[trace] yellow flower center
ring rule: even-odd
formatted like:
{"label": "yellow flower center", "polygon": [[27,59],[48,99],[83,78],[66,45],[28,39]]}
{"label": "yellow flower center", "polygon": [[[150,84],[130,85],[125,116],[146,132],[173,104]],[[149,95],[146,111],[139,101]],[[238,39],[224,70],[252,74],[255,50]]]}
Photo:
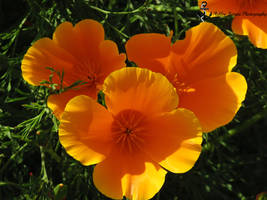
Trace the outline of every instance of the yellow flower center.
{"label": "yellow flower center", "polygon": [[144,141],[142,138],[142,134],[144,130],[144,125],[145,117],[141,112],[134,110],[129,109],[119,112],[114,118],[114,120],[111,127],[115,144],[119,147],[121,151],[132,153],[142,149],[142,148]]}

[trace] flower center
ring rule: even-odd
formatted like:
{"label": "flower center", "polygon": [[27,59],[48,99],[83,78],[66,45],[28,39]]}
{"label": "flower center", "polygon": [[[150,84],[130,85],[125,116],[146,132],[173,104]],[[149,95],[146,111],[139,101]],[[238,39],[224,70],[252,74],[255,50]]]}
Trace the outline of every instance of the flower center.
{"label": "flower center", "polygon": [[177,73],[175,75],[174,73],[174,77],[173,75],[169,80],[171,80],[171,82],[176,89],[176,90],[179,94],[188,92],[192,92],[196,90],[195,89],[189,86],[184,82],[180,80],[179,81],[179,77]]}
{"label": "flower center", "polygon": [[144,141],[142,138],[142,134],[144,130],[144,125],[145,117],[141,112],[134,110],[129,109],[119,112],[115,117],[114,115],[114,120],[111,127],[112,132],[114,141],[117,147],[118,146],[119,147],[121,151],[128,152],[130,153],[135,152],[141,149],[143,145]]}
{"label": "flower center", "polygon": [[86,60],[86,61],[79,62],[79,63],[75,65],[75,66],[76,73],[72,75],[75,76],[77,82],[77,80],[80,80],[88,83],[87,84],[87,85],[92,86],[96,86],[100,84],[99,82],[100,82],[99,80],[101,76],[101,70],[99,66],[94,62]]}

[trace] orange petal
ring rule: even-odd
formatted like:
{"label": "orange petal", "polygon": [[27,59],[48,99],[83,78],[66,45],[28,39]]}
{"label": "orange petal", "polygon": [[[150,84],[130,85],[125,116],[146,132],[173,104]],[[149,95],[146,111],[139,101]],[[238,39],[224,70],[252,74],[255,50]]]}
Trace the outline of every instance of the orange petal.
{"label": "orange petal", "polygon": [[104,82],[103,89],[105,96],[106,104],[109,110],[115,115],[121,111],[125,109],[132,109],[144,113],[149,116],[149,115],[162,112],[167,112],[172,110],[176,108],[178,104],[178,97],[175,89],[169,81],[162,75],[158,73],[151,72],[150,70],[133,67],[128,67],[114,72],[109,75]]}
{"label": "orange petal", "polygon": [[82,89],[77,89],[79,88],[73,89],[67,90],[67,91],[60,94],[56,94],[52,95],[49,96],[47,102],[48,107],[53,111],[53,114],[58,118],[56,119],[60,119],[65,107],[69,100],[76,96],[81,95],[86,95],[91,97],[94,99],[98,98],[97,97],[97,89],[92,87],[82,87]]}
{"label": "orange petal", "polygon": [[120,54],[119,53],[116,43],[110,40],[105,40],[101,42],[99,46],[99,50],[100,54],[99,61],[101,64],[101,75],[103,79],[100,81],[103,83],[105,78],[112,72],[126,66],[125,62],[126,58],[126,56],[124,53]]}
{"label": "orange petal", "polygon": [[[53,68],[55,70],[59,72],[66,71],[72,68],[73,65],[76,61],[74,57],[66,51],[55,44],[55,42],[48,38],[43,38],[34,43],[32,47],[29,48],[22,61],[22,66],[21,66],[23,78],[28,82],[33,85],[40,85],[40,82],[45,80],[48,81],[49,79],[49,75],[51,75],[51,71],[47,67]],[[54,83],[59,83],[59,77],[54,73],[53,80]]]}
{"label": "orange petal", "polygon": [[146,130],[149,130],[149,133],[145,133],[143,137],[145,145],[144,150],[150,155],[153,160],[157,162],[166,169],[172,172],[177,173],[183,173],[191,169],[194,165],[198,158],[201,151],[201,147],[202,137],[201,127],[199,122],[195,115],[189,110],[180,108],[150,120],[147,125]]}
{"label": "orange petal", "polygon": [[224,75],[218,77],[207,79],[191,85],[192,89],[191,91],[186,92],[179,94],[180,99],[180,103],[179,107],[187,108],[194,112],[198,118],[201,124],[202,128],[204,132],[209,132],[213,130],[230,122],[233,118],[239,109],[243,100],[245,99],[245,95],[247,90],[247,84],[245,78],[240,74],[235,72],[231,72]]}
{"label": "orange petal", "polygon": [[149,69],[156,72],[165,73],[164,65],[165,64],[160,61],[156,59],[167,57],[168,56],[170,52],[171,42],[171,38],[166,36],[162,34],[151,33],[151,34],[146,33],[144,34],[139,34],[135,35],[128,40],[125,47],[127,53],[128,59],[134,62],[140,67],[148,68]]}
{"label": "orange petal", "polygon": [[186,36],[184,40],[177,41],[172,47],[172,51],[175,53],[172,58],[173,64],[169,69],[171,74],[177,73],[179,81],[189,84],[208,78],[224,74],[232,70],[232,68],[236,65],[237,55],[237,51],[235,46],[232,40],[228,37],[218,28],[214,24],[204,22],[199,25],[192,28],[186,32]]}
{"label": "orange petal", "polygon": [[91,97],[81,95],[74,98],[70,100],[66,106],[65,110],[60,120],[59,134],[59,138],[61,143],[66,150],[68,154],[74,158],[79,161],[84,165],[90,165],[95,164],[102,161],[110,151],[111,138],[110,133],[111,124],[113,119],[109,112],[102,106],[96,102]]}
{"label": "orange petal", "polygon": [[115,151],[116,153],[113,152],[109,157],[99,164],[94,168],[93,176],[93,180],[95,185],[97,189],[105,195],[111,198],[116,199],[121,199],[125,196],[130,199],[137,200],[150,199],[159,191],[163,184],[165,179],[166,171],[158,165],[152,161],[144,157],[144,155],[139,154],[130,156],[124,155]]}
{"label": "orange petal", "polygon": [[251,17],[237,16],[239,17],[235,17],[232,23],[232,28],[235,33],[242,35],[246,35],[248,36],[250,41],[257,47],[260,48],[267,49],[267,26],[266,22],[267,20],[267,16],[257,16]]}
{"label": "orange petal", "polygon": [[[232,13],[238,13],[236,12],[240,11],[240,3],[239,1],[227,0],[222,0],[224,1],[218,0],[206,0],[207,3],[205,7],[204,4],[202,7],[208,8],[208,10],[206,10],[208,16],[211,11],[212,13],[211,17],[214,17],[218,15],[228,15]],[[203,0],[198,0],[199,9],[201,7]]]}
{"label": "orange petal", "polygon": [[85,19],[76,24],[74,28],[70,22],[65,22],[61,24],[57,27],[55,32],[53,36],[53,40],[61,47],[80,60],[88,59],[88,57],[92,59],[96,57],[99,44],[104,40],[104,30],[101,24],[96,21],[87,19]]}

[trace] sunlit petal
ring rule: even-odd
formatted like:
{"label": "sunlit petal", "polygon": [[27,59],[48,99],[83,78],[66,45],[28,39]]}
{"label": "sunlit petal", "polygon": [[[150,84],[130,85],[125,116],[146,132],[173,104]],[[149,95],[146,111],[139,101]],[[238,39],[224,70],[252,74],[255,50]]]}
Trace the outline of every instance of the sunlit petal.
{"label": "sunlit petal", "polygon": [[148,68],[149,69],[155,72],[165,73],[165,64],[158,60],[166,57],[170,54],[171,44],[171,38],[166,36],[162,34],[150,33],[152,34],[146,33],[144,34],[138,34],[130,38],[127,42],[125,47],[127,53],[128,59],[134,62],[140,67]]}
{"label": "sunlit petal", "polygon": [[103,90],[105,94],[106,104],[109,110],[114,114],[116,114],[125,109],[132,109],[140,111],[146,115],[154,114],[160,112],[165,112],[170,111],[177,107],[178,103],[178,97],[176,93],[175,89],[171,84],[165,77],[158,73],[154,73],[150,71],[150,70],[132,67],[130,68],[125,68],[116,71],[110,74],[104,83]]}
{"label": "sunlit petal", "polygon": [[95,164],[103,160],[108,154],[110,150],[111,139],[110,130],[111,124],[113,119],[110,113],[102,106],[96,102],[91,98],[87,96],[77,96],[70,100],[66,106],[65,110],[60,120],[59,135],[60,142],[69,154],[84,165],[90,165]]}
{"label": "sunlit petal", "polygon": [[74,26],[69,22],[65,22],[61,24],[57,27],[55,32],[53,36],[53,40],[57,43],[57,45],[64,49],[77,58],[83,60],[89,56],[89,58],[94,58],[98,49],[98,44],[99,46],[100,42],[104,40],[104,30],[101,24],[93,20],[87,19],[81,21]]}
{"label": "sunlit petal", "polygon": [[189,109],[194,112],[200,121],[204,132],[209,132],[220,126],[222,126],[230,122],[233,118],[240,107],[242,102],[245,98],[247,88],[247,84],[244,77],[238,73],[234,72],[231,72],[224,75],[217,77],[204,80],[194,84],[190,87],[194,88],[189,92],[185,92],[180,94],[180,107]]}
{"label": "sunlit petal", "polygon": [[135,154],[131,156],[123,155],[119,152],[113,152],[109,157],[99,164],[94,168],[93,176],[93,180],[96,187],[105,195],[114,199],[122,199],[123,195],[132,200],[137,200],[150,199],[159,191],[162,186],[164,182],[165,176],[167,172],[163,169],[157,164],[152,161],[141,154]]}
{"label": "sunlit petal", "polygon": [[142,137],[145,141],[144,151],[145,151],[151,156],[153,160],[157,161],[162,166],[166,169],[175,173],[183,173],[191,169],[194,165],[199,156],[201,150],[202,134],[202,130],[199,122],[195,115],[191,111],[184,109],[178,109],[169,113],[165,113],[155,118],[153,118],[147,123],[146,130],[147,130]]}
{"label": "sunlit petal", "polygon": [[[29,48],[22,61],[22,66],[21,64],[23,78],[28,82],[33,85],[41,85],[40,82],[45,81],[49,81],[49,76],[53,73],[47,68],[52,68],[56,71],[61,72],[64,70],[67,71],[71,69],[76,60],[73,56],[63,49],[57,46],[54,41],[48,38],[43,38],[34,43],[32,47]],[[59,84],[59,78],[55,73],[53,77],[53,82]]]}
{"label": "sunlit petal", "polygon": [[237,51],[235,46],[232,40],[223,33],[219,28],[212,24],[204,22],[199,25],[194,27],[190,29],[186,32],[186,36],[184,40],[179,40],[172,46],[172,50],[175,54],[172,59],[173,61],[173,65],[170,65],[170,72],[172,73],[176,72],[179,80],[185,83],[191,83],[208,78],[224,74],[232,70],[232,68],[236,65],[237,57]]}
{"label": "sunlit petal", "polygon": [[267,47],[267,26],[266,22],[267,20],[267,16],[263,16],[245,17],[241,16],[239,17],[235,17],[232,23],[232,28],[235,33],[242,35],[246,35],[248,36],[250,41],[257,47],[266,49]]}
{"label": "sunlit petal", "polygon": [[[85,87],[81,86],[75,89],[71,89],[65,92],[58,94],[54,94],[49,96],[47,102],[48,107],[52,110],[54,115],[55,115],[59,120],[61,116],[65,108],[65,107],[69,100],[76,96],[81,95],[86,95],[91,97],[94,99],[96,99],[97,95],[96,93],[96,89],[91,87]],[[82,89],[79,88],[81,87]]]}

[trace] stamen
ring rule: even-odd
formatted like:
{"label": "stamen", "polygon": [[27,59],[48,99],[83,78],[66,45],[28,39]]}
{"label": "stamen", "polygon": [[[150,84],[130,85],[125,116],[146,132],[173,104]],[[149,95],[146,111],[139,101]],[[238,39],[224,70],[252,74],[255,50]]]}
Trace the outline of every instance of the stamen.
{"label": "stamen", "polygon": [[71,76],[73,76],[75,80],[71,80],[74,82],[78,80],[80,80],[86,82],[87,82],[88,85],[98,85],[99,80],[101,79],[103,75],[101,72],[101,68],[96,64],[92,61],[88,60],[84,61],[82,61],[78,63],[74,66],[75,70],[75,73]]}
{"label": "stamen", "polygon": [[128,128],[126,128],[125,133],[129,134],[133,133],[131,132],[133,131]]}
{"label": "stamen", "polygon": [[137,111],[128,109],[130,110],[126,110],[122,111],[114,117],[114,120],[112,124],[112,131],[115,144],[118,145],[121,151],[130,153],[138,151],[143,147],[144,141],[142,137],[143,129],[144,131],[143,125],[145,118],[143,114]]}

